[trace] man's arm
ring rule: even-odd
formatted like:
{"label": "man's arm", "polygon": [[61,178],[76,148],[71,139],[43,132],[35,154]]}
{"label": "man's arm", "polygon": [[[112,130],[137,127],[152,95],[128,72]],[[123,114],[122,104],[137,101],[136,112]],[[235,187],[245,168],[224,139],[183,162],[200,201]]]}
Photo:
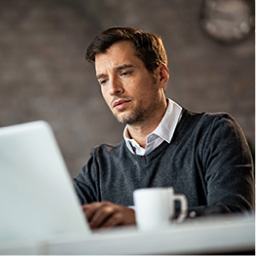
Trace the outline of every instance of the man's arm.
{"label": "man's arm", "polygon": [[73,186],[81,204],[82,205],[84,205],[92,202],[99,201],[100,193],[98,183],[96,182],[98,178],[98,173],[95,162],[96,161],[94,157],[93,156],[93,149],[91,152],[91,156],[88,162],[81,170],[77,177],[73,179]]}
{"label": "man's arm", "polygon": [[94,156],[94,150],[92,150],[90,159],[87,164],[83,168],[79,174],[74,180],[73,184],[76,192],[80,201],[84,213],[91,228],[104,228],[117,226],[122,225],[135,225],[135,213],[133,209],[106,201],[100,202],[101,201],[99,185],[97,182],[98,176],[97,162]]}
{"label": "man's arm", "polygon": [[188,216],[190,217],[206,216],[219,214],[245,212],[252,211],[254,208],[254,185],[253,164],[250,151],[245,137],[239,125],[227,114],[220,114],[214,121],[210,132],[200,153],[204,168],[204,178],[207,184],[207,205],[190,208]]}

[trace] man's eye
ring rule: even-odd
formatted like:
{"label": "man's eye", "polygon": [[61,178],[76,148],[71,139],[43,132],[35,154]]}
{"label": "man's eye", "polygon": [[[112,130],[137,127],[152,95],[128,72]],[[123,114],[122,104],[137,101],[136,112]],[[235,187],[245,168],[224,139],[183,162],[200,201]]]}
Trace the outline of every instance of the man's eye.
{"label": "man's eye", "polygon": [[102,85],[106,83],[107,81],[107,79],[103,79],[105,80],[101,80],[98,82]]}
{"label": "man's eye", "polygon": [[132,71],[124,71],[126,72],[122,72],[121,75],[124,76],[128,75],[132,73]]}

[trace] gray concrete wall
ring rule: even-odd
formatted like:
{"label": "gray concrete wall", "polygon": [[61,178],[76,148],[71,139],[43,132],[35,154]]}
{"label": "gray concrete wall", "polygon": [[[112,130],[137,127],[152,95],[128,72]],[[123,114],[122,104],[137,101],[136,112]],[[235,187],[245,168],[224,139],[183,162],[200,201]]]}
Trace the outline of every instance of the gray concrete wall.
{"label": "gray concrete wall", "polygon": [[102,98],[99,87],[95,79],[94,68],[91,64],[86,63],[84,59],[86,48],[94,36],[101,31],[111,26],[131,26],[161,35],[169,57],[170,79],[166,94],[183,106],[194,111],[223,111],[231,113],[242,127],[248,139],[254,145],[254,71],[254,52],[255,48],[254,35],[239,44],[226,46],[217,43],[206,36],[202,31],[199,25],[199,17],[202,0],[127,0],[0,0],[0,126],[4,126],[36,120],[46,120],[52,125],[69,169],[72,176],[76,176],[83,165],[87,162],[91,148],[100,143],[118,143],[122,138],[122,125],[118,124],[108,109]]}

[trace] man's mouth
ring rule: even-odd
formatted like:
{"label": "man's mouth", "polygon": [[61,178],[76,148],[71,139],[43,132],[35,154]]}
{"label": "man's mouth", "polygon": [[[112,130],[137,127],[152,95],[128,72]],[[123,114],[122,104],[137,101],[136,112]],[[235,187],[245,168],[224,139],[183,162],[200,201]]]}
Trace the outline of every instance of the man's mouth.
{"label": "man's mouth", "polygon": [[120,110],[124,108],[131,100],[117,100],[113,102],[113,108]]}

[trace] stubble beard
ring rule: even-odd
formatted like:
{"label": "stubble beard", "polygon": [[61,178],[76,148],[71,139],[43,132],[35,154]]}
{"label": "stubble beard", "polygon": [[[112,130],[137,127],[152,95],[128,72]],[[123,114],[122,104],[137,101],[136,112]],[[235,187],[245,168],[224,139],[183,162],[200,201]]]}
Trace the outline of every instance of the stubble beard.
{"label": "stubble beard", "polygon": [[134,109],[129,113],[119,116],[117,113],[115,116],[118,122],[122,124],[128,124],[130,125],[139,124],[147,120],[153,113],[155,109],[154,104],[151,104],[149,108],[145,109],[139,106]]}

